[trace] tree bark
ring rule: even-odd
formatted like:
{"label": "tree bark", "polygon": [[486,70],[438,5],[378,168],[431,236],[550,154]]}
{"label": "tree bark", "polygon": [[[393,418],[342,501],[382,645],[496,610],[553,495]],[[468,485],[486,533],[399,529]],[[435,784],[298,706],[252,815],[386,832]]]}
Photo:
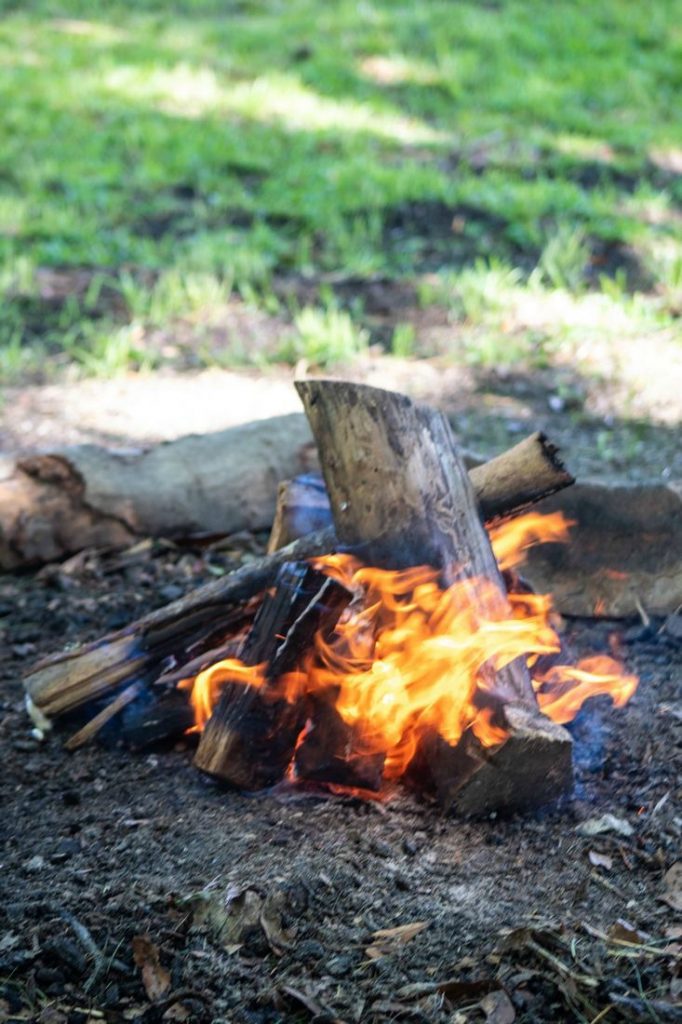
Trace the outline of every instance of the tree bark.
{"label": "tree bark", "polygon": [[[429,407],[417,405],[403,395],[341,381],[306,381],[296,384],[316,439],[339,542],[368,564],[394,569],[428,564],[440,570],[443,585],[448,586],[458,580],[485,579],[496,585],[493,593],[488,587],[478,598],[481,617],[501,618],[510,613],[504,583],[478,510],[475,492],[444,415]],[[521,658],[497,672],[496,690],[502,699],[537,706],[527,667]]]}
{"label": "tree bark", "polygon": [[0,463],[0,569],[9,570],[61,559],[86,547],[120,548],[146,536],[185,537],[200,534],[227,534],[246,529],[254,531],[268,529],[272,524],[279,481],[316,467],[316,457],[308,425],[300,414],[295,414],[259,421],[202,436],[189,436],[145,450],[112,451],[93,445],[81,445]]}

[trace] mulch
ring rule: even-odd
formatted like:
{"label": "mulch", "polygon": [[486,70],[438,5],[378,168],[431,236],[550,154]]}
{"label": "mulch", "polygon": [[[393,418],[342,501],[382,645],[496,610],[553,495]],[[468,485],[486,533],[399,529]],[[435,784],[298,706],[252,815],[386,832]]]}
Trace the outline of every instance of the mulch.
{"label": "mulch", "polygon": [[32,736],[22,697],[21,674],[41,656],[116,628],[226,570],[258,548],[254,539],[243,535],[219,551],[183,549],[161,542],[140,545],[123,555],[84,554],[63,566],[0,581],[1,690],[0,755],[3,777],[0,961],[0,1020],[66,1024],[179,1021],[269,1024],[280,1021],[538,1022],[679,1020],[682,888],[677,868],[682,820],[679,816],[682,643],[652,624],[646,629],[618,622],[567,621],[566,637],[577,653],[613,649],[613,632],[620,634],[629,667],[641,675],[640,688],[629,706],[619,711],[600,698],[576,721],[576,788],[569,803],[542,816],[459,821],[405,791],[386,804],[296,791],[248,796],[209,784],[192,766],[191,741],[135,755],[110,742],[67,755],[62,730],[42,742]]}

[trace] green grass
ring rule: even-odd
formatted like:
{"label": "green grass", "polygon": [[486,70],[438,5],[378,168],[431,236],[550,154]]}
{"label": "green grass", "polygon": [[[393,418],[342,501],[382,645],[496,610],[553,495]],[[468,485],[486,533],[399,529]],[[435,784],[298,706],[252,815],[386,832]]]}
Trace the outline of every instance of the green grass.
{"label": "green grass", "polygon": [[[621,0],[569,0],[557,5],[515,0],[486,4],[445,0],[316,3],[312,0],[207,0],[88,3],[83,0],[0,2],[0,376],[77,361],[89,373],[155,363],[149,332],[197,317],[197,347],[212,309],[218,314],[232,293],[272,303],[272,282],[282,277],[462,275],[480,259],[546,287],[578,293],[613,278],[624,303],[629,291],[647,291],[657,314],[676,323],[682,300],[682,154],[679,97],[682,84],[682,2],[673,0],[645,6]],[[88,268],[94,292],[60,303],[46,300],[34,272],[42,268]],[[494,315],[496,297],[460,280],[462,317]],[[398,335],[397,351],[414,350],[412,339]],[[641,280],[629,279],[633,263],[642,265]],[[340,333],[328,322],[321,333]]]}

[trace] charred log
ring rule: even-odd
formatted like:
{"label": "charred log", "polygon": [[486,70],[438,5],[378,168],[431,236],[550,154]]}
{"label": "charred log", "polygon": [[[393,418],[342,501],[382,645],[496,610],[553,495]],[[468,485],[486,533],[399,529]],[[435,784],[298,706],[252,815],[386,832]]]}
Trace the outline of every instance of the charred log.
{"label": "charred log", "polygon": [[265,685],[259,687],[230,682],[225,688],[203,732],[194,762],[204,772],[242,789],[255,790],[270,786],[281,779],[294,754],[295,746],[307,718],[307,701],[304,693],[292,699],[283,698],[276,682],[280,677],[294,670],[298,662],[312,646],[316,633],[332,630],[351,596],[342,585],[302,563],[286,563],[279,571],[273,591],[267,594],[240,655],[240,661],[249,666],[264,665]]}
{"label": "charred log", "polygon": [[309,724],[295,752],[295,776],[303,781],[318,782],[378,792],[381,787],[384,763],[384,753],[363,753],[359,731],[345,723],[331,701],[321,694],[310,701]]}

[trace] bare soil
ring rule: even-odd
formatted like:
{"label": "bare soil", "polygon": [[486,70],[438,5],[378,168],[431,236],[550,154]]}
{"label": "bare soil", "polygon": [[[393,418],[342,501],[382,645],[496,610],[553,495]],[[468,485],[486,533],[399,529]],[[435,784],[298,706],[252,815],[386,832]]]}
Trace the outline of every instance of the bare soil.
{"label": "bare soil", "polygon": [[[139,755],[102,744],[68,756],[62,749],[64,730],[42,743],[32,737],[22,703],[21,673],[38,657],[117,627],[239,562],[258,542],[242,536],[225,552],[182,550],[159,543],[114,556],[90,555],[64,567],[0,582],[1,688],[0,758],[5,805],[0,883],[4,922],[0,937],[0,1020],[65,1024],[178,1021],[266,1024],[282,1021],[394,1021],[455,1022],[662,1021],[682,1019],[673,1005],[680,948],[673,941],[676,913],[666,901],[665,874],[679,856],[680,745],[682,644],[650,628],[591,622],[567,622],[567,637],[577,652],[612,649],[618,631],[629,666],[642,676],[638,693],[624,711],[596,701],[576,724],[576,794],[565,806],[543,816],[468,822],[442,815],[435,807],[405,792],[386,804],[292,792],[250,796],[216,788],[193,769],[191,742]],[[577,829],[606,813],[631,826],[631,835],[610,831],[589,838]],[[375,931],[424,922],[418,931],[373,939]]]}

